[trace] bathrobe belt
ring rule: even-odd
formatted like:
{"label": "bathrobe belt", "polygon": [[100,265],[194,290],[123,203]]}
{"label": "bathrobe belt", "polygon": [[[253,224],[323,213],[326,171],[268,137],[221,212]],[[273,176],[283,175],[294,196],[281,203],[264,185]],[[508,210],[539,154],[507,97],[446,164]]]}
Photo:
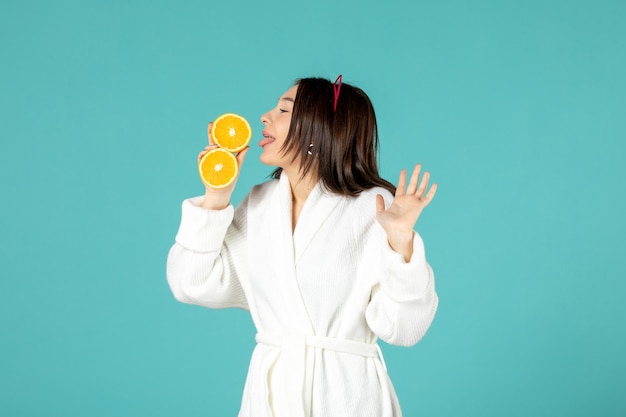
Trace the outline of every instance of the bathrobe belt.
{"label": "bathrobe belt", "polygon": [[[288,335],[284,336],[264,333],[257,333],[255,338],[258,343],[281,348],[281,354],[283,374],[283,382],[286,392],[282,393],[275,393],[275,398],[283,403],[283,408],[288,411],[288,415],[292,417],[308,417],[308,408],[311,402],[311,394],[310,389],[313,381],[305,381],[306,348],[310,347],[351,354],[365,357],[380,358],[376,363],[377,369],[381,364],[386,373],[386,366],[379,345],[375,343],[368,343],[336,338],[308,335]],[[312,378],[313,373],[309,372],[309,378]]]}

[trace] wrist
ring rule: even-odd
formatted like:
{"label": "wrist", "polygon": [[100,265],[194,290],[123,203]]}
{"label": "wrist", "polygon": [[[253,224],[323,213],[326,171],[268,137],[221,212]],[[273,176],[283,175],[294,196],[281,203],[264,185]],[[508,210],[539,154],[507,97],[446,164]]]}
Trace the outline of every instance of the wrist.
{"label": "wrist", "polygon": [[230,195],[223,195],[220,193],[209,192],[208,189],[203,199],[200,203],[200,206],[212,210],[222,210],[229,206],[230,202]]}
{"label": "wrist", "polygon": [[407,231],[397,232],[387,234],[388,243],[391,249],[396,252],[402,255],[407,263],[410,260],[413,252],[413,235],[414,233],[412,229],[411,231]]}

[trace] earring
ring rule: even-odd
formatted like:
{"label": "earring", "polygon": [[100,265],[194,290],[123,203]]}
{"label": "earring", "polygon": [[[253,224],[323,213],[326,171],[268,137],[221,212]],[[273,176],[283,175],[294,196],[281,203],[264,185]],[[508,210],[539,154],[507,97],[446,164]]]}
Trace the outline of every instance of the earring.
{"label": "earring", "polygon": [[313,143],[310,143],[309,148],[307,151],[308,155],[312,155],[312,153],[311,148],[313,147]]}

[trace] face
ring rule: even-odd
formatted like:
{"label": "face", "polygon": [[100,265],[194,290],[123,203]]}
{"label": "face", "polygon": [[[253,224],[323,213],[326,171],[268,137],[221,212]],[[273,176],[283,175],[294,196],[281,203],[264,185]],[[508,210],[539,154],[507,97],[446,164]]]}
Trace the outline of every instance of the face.
{"label": "face", "polygon": [[260,159],[262,163],[269,165],[288,169],[292,163],[292,156],[280,153],[281,148],[286,139],[289,130],[293,108],[298,86],[297,85],[292,87],[283,94],[278,101],[277,105],[262,116],[261,120],[264,125],[263,138],[259,143],[263,150]]}

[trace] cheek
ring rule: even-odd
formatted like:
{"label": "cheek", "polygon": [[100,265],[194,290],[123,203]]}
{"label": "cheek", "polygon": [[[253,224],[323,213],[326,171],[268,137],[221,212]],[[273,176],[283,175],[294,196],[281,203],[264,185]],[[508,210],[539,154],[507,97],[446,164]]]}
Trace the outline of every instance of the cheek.
{"label": "cheek", "polygon": [[285,139],[286,138],[290,130],[290,124],[288,123],[286,123],[283,130],[284,134]]}

